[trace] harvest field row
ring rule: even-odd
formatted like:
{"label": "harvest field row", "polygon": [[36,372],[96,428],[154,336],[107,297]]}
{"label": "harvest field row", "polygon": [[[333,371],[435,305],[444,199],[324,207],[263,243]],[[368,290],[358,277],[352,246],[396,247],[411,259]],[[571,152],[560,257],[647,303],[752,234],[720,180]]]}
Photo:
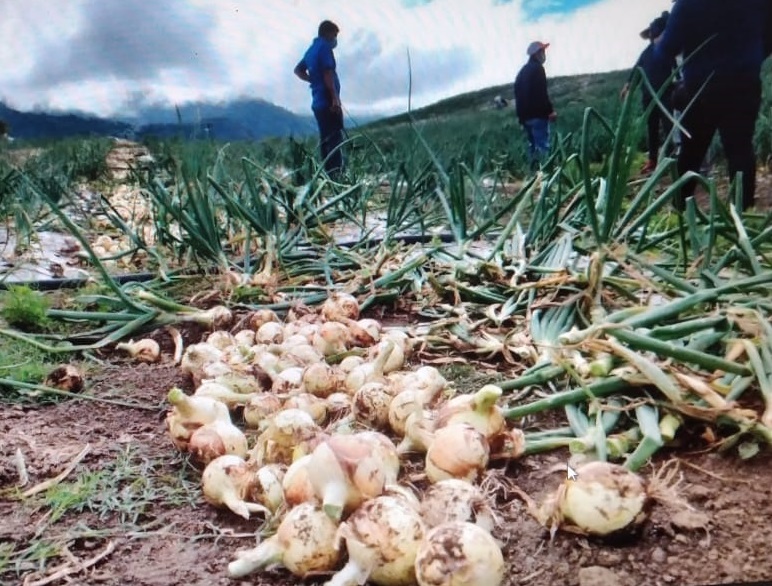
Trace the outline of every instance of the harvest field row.
{"label": "harvest field row", "polygon": [[[739,214],[735,187],[700,177],[702,195],[676,215],[669,202],[683,182],[668,159],[649,177],[637,177],[641,124],[631,98],[611,120],[589,109],[575,134],[563,137],[539,176],[515,176],[503,157],[453,158],[414,127],[410,155],[395,163],[366,132],[352,138],[348,180],[334,184],[321,173],[304,142],[289,140],[285,156],[265,157],[271,146],[85,141],[2,158],[0,201],[14,245],[5,261],[43,271],[43,278],[27,284],[5,266],[0,365],[5,442],[0,470],[8,529],[0,534],[1,579],[41,585],[72,578],[83,583],[220,583],[279,563],[250,583],[293,583],[292,574],[331,584],[433,582],[432,573],[469,572],[468,584],[590,584],[594,575],[627,583],[667,583],[679,577],[708,582],[712,575],[772,577],[769,565],[713,568],[692,551],[727,546],[749,559],[767,534],[722,532],[714,503],[734,497],[720,488],[712,500],[683,481],[702,469],[713,482],[747,466],[747,480],[762,482],[772,435],[772,214],[767,210]],[[62,236],[54,267],[32,261],[42,233]],[[610,511],[600,516],[589,498],[602,485]],[[662,558],[666,572],[654,577],[641,559]],[[723,455],[722,464],[701,460],[694,450]],[[770,490],[745,496],[768,507]],[[448,559],[449,543],[462,547],[459,559]]]}

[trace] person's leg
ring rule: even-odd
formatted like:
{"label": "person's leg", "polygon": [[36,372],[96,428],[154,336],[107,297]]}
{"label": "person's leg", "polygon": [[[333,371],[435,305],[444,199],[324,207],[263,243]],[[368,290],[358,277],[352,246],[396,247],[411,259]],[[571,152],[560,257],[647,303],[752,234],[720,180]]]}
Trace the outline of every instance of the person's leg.
{"label": "person's leg", "polygon": [[342,152],[340,146],[342,142],[342,133],[343,127],[341,114],[334,113],[328,109],[314,110],[319,130],[320,140],[320,153],[327,173],[332,176],[337,174],[342,169]]}
{"label": "person's leg", "polygon": [[656,166],[659,158],[660,138],[660,110],[655,106],[650,112],[647,118],[647,128],[648,166],[653,170]]}
{"label": "person's leg", "polygon": [[[710,88],[706,88],[703,92],[683,115],[681,122],[688,135],[683,134],[677,165],[679,176],[690,171],[698,173],[713,136],[717,127],[717,115],[716,100]],[[684,184],[679,195],[673,202],[677,210],[684,210],[686,198],[693,196],[696,186],[696,180],[691,180]]]}
{"label": "person's leg", "polygon": [[538,170],[541,160],[549,154],[549,124],[547,119],[533,119],[525,121],[524,125],[529,143],[529,153],[531,170],[534,171]]}
{"label": "person's leg", "polygon": [[727,161],[730,180],[734,180],[738,172],[742,173],[743,210],[754,206],[756,174],[756,162],[753,144],[753,137],[761,100],[761,82],[757,79],[734,79],[731,85],[722,86],[721,90],[723,107],[718,128]]}

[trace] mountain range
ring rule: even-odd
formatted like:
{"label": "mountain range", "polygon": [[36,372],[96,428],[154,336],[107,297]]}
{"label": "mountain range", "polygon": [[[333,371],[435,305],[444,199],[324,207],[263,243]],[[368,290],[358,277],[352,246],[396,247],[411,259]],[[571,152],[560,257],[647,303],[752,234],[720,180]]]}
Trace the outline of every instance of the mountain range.
{"label": "mountain range", "polygon": [[186,138],[214,138],[220,140],[259,140],[273,136],[306,135],[317,131],[313,117],[298,115],[264,100],[243,98],[221,103],[198,102],[177,106],[152,105],[141,108],[136,115],[130,117],[102,118],[80,112],[49,112],[37,110],[29,112],[16,110],[0,102],[0,119],[10,127],[10,135],[17,139],[52,139],[79,136],[114,136],[132,138],[180,136]]}

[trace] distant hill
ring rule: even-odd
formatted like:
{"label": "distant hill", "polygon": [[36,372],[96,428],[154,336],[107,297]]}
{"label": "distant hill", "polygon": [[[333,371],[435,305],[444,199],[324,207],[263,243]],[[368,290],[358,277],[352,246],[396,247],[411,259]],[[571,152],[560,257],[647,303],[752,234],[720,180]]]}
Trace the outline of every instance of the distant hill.
{"label": "distant hill", "polygon": [[81,113],[20,112],[0,103],[0,120],[4,120],[10,127],[10,134],[17,139],[51,139],[80,136],[116,136],[138,138],[149,136],[166,137],[170,136],[195,137],[199,138],[208,137],[220,140],[259,140],[270,137],[301,136],[315,132],[316,127],[312,117],[298,115],[266,101],[257,99],[243,99],[213,104],[204,102],[181,105],[177,110],[173,105],[165,106],[154,105],[142,109],[136,116],[129,118],[105,119]]}
{"label": "distant hill", "polygon": [[133,127],[129,124],[120,121],[104,119],[87,115],[70,113],[64,114],[55,114],[43,112],[21,112],[8,107],[0,101],[0,119],[6,122],[10,128],[10,135],[19,139],[40,139],[49,138],[53,139],[78,136],[126,136],[133,131]]}

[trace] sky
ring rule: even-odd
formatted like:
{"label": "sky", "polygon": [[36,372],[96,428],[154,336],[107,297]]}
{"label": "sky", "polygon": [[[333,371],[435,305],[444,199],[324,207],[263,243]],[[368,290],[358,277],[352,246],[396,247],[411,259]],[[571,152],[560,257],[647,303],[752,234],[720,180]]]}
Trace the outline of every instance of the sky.
{"label": "sky", "polygon": [[331,19],[340,27],[336,56],[343,104],[351,116],[387,115],[426,105],[446,97],[512,81],[526,59],[525,49],[532,40],[548,42],[547,77],[628,69],[646,45],[639,34],[655,16],[671,7],[671,0],[1,0],[0,15],[0,101],[19,110],[74,110],[104,116],[130,115],[141,105],[251,97],[265,99],[299,114],[310,114],[310,89],[291,72],[315,36],[320,20]]}

